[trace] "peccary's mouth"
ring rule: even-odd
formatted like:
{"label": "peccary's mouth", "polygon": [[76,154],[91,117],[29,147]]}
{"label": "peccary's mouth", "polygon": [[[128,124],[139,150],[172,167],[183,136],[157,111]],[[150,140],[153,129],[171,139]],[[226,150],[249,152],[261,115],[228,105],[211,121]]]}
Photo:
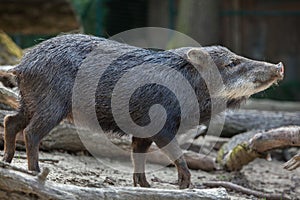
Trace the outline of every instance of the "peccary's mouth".
{"label": "peccary's mouth", "polygon": [[234,99],[244,97],[248,97],[254,94],[262,91],[268,88],[274,84],[278,84],[279,81],[283,79],[283,74],[279,74],[281,75],[275,75],[265,80],[259,79],[258,78],[251,82],[251,81],[247,83],[244,83],[243,80],[237,80],[235,86],[233,87],[234,89],[225,90],[225,96],[229,99]]}
{"label": "peccary's mouth", "polygon": [[282,80],[283,79],[283,75],[279,75],[281,76],[275,76],[268,80],[263,81],[261,80],[256,80],[254,81],[256,93],[264,90],[275,84],[276,85],[278,85],[278,82]]}

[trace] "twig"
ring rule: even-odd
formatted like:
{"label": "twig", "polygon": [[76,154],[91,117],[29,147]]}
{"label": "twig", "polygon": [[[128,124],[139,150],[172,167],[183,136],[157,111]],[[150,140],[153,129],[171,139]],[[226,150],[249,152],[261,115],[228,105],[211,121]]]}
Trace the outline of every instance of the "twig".
{"label": "twig", "polygon": [[44,158],[40,158],[39,161],[42,162],[48,162],[57,163],[60,161],[56,159]]}
{"label": "twig", "polygon": [[268,194],[258,191],[257,191],[243,187],[233,183],[224,181],[207,181],[209,182],[205,182],[202,184],[208,187],[224,187],[224,188],[239,192],[249,195],[252,195],[261,198],[265,198],[268,200],[290,200],[291,198],[283,194]]}
{"label": "twig", "polygon": [[[57,163],[60,161],[56,159],[46,158],[39,158],[39,161],[42,162],[48,162]],[[14,158],[19,159],[27,159],[27,157],[26,156],[16,155],[15,154]],[[0,154],[0,156],[3,156],[3,154]]]}
{"label": "twig", "polygon": [[151,179],[151,181],[159,183],[165,183],[173,185],[178,185],[178,182],[170,182],[162,180],[159,178],[155,176]]}
{"label": "twig", "polygon": [[48,175],[50,171],[49,168],[45,167],[47,168],[43,168],[42,172],[37,175],[39,181],[40,180],[41,182],[45,182]]}
{"label": "twig", "polygon": [[38,172],[30,171],[26,170],[22,168],[21,168],[11,165],[8,163],[1,161],[0,162],[0,167],[5,168],[9,168],[13,170],[21,172],[34,176],[38,175]]}

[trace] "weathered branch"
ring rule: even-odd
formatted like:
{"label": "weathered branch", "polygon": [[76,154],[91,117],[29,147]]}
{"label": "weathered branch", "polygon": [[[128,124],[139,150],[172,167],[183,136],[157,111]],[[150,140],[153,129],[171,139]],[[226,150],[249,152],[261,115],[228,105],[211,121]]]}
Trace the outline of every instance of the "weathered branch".
{"label": "weathered branch", "polygon": [[[300,146],[300,126],[290,126],[286,127],[281,127],[276,129],[272,129],[268,131],[252,131],[240,134],[235,136],[226,144],[219,150],[217,161],[222,164],[224,168],[230,171],[234,171],[239,170],[245,165],[252,161],[256,158],[260,157],[264,157],[266,152],[270,150],[278,148],[282,148],[292,146]],[[291,162],[287,164],[286,168],[292,168],[297,166],[297,157],[294,157],[295,163],[291,161]]]}
{"label": "weathered branch", "polygon": [[284,164],[284,169],[290,170],[290,171],[295,169],[299,167],[300,167],[300,151],[298,154],[293,157]]}
{"label": "weathered branch", "polygon": [[253,150],[259,152],[265,152],[272,149],[277,148],[296,146],[300,147],[300,126],[290,126],[288,127],[283,127],[269,130],[269,131],[256,134],[249,142],[249,147]]}
{"label": "weathered branch", "polygon": [[17,168],[19,167],[14,166],[2,161],[0,161],[0,167],[5,168],[13,169],[13,170],[29,174],[30,175],[37,175],[38,173],[36,172],[28,171],[22,168]]}
{"label": "weathered branch", "polygon": [[0,83],[0,103],[1,107],[0,108],[7,110],[13,110],[17,109],[19,104],[17,100],[18,100],[18,94],[12,90],[2,85],[4,84]]}
{"label": "weathered branch", "polygon": [[[59,160],[50,158],[39,158],[39,162],[46,162],[55,163],[59,163]],[[27,156],[15,155],[14,157],[18,159],[27,159]],[[3,155],[1,152],[0,155],[1,156],[3,157]]]}
{"label": "weathered branch", "polygon": [[300,102],[283,101],[279,101],[267,99],[250,99],[243,105],[241,107],[242,109],[253,110],[275,111],[279,111],[284,112],[282,111],[293,112],[300,111]]}
{"label": "weathered branch", "polygon": [[57,183],[50,181],[44,181],[49,171],[46,170],[38,175],[34,176],[13,170],[0,167],[0,199],[7,200],[12,199],[21,200],[37,199],[47,200],[50,199],[65,199],[69,200],[82,199],[120,199],[118,200],[127,199],[138,200],[145,199],[143,200],[162,199],[192,199],[225,200],[229,199],[227,192],[224,188],[210,189],[198,189],[176,190],[145,188],[121,187],[95,188],[82,187]]}
{"label": "weathered branch", "polygon": [[226,118],[223,130],[221,136],[224,137],[231,137],[237,134],[248,131],[255,130],[267,130],[284,126],[295,125],[300,125],[300,112],[279,112],[269,111],[249,110],[245,110],[239,109],[241,110],[227,111],[226,114]]}
{"label": "weathered branch", "polygon": [[252,195],[260,198],[264,198],[268,200],[287,200],[291,199],[291,198],[283,194],[271,194],[265,193],[258,191],[253,190],[248,188],[243,187],[233,183],[224,181],[207,181],[209,182],[204,182],[203,184],[208,187],[223,187],[234,191],[244,193],[242,194]]}

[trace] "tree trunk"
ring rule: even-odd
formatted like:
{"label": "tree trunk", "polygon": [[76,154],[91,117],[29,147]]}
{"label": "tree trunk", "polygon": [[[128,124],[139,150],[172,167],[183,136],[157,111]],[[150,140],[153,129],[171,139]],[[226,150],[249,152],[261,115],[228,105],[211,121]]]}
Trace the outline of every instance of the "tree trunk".
{"label": "tree trunk", "polygon": [[[6,168],[0,167],[0,199],[7,200],[12,199],[19,200],[42,199],[40,200],[57,199],[71,200],[82,199],[120,199],[118,200],[127,199],[137,200],[168,199],[193,199],[222,200],[229,199],[227,192],[224,188],[210,189],[198,189],[176,190],[145,188],[123,187],[94,188],[74,186],[73,185],[59,184],[51,181],[47,181],[46,177],[50,170],[47,170],[36,176]],[[8,165],[4,166],[8,168]]]}
{"label": "tree trunk", "polygon": [[279,101],[267,99],[250,99],[243,105],[241,107],[242,109],[253,110],[275,111],[282,111],[293,112],[300,111],[300,104],[299,102],[285,101]]}
{"label": "tree trunk", "polygon": [[300,112],[281,112],[269,111],[249,110],[245,110],[239,109],[241,110],[229,111],[226,112],[226,118],[223,130],[221,136],[224,137],[231,137],[237,134],[248,131],[253,130],[266,130],[279,127],[293,125],[300,125]]}

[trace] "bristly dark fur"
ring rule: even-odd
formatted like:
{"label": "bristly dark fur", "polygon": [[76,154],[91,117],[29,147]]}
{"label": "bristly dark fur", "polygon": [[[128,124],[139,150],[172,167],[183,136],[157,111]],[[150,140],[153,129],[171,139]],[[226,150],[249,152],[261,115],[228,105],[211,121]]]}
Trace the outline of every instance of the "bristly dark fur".
{"label": "bristly dark fur", "polygon": [[[38,148],[42,138],[65,118],[79,115],[82,126],[91,127],[95,126],[94,116],[89,113],[94,113],[102,129],[106,131],[132,135],[132,157],[134,168],[133,180],[135,185],[146,187],[150,186],[146,179],[144,171],[145,167],[145,154],[153,142],[166,153],[170,160],[174,161],[178,172],[180,189],[188,188],[190,184],[190,173],[180,147],[177,142],[171,142],[177,133],[184,133],[198,124],[210,120],[213,114],[217,115],[224,111],[226,102],[228,107],[237,107],[251,95],[268,87],[278,79],[282,77],[282,65],[275,65],[268,63],[251,60],[237,55],[225,48],[220,46],[195,48],[190,47],[164,51],[156,51],[143,49],[96,37],[78,34],[59,36],[43,42],[32,49],[25,55],[21,62],[12,72],[16,75],[21,97],[19,110],[16,114],[5,117],[4,123],[5,131],[5,150],[3,158],[4,162],[11,162],[15,152],[15,140],[18,132],[23,131],[25,139],[28,164],[28,169],[32,171],[40,171],[38,161]],[[146,129],[138,129],[149,125],[154,125],[152,129],[159,127],[154,121],[162,121],[162,115],[155,115],[152,122],[153,112],[150,112],[154,105],[161,105],[166,114],[166,119],[161,130],[157,130],[153,136],[145,135]],[[133,119],[133,124],[129,125],[129,121],[115,123],[119,119]],[[223,84],[216,84],[216,74],[223,79]],[[120,81],[127,72],[133,72],[124,82]],[[217,68],[213,73],[209,70],[212,65],[211,58]],[[122,131],[123,124],[129,127],[129,131]],[[80,88],[75,88],[79,76]],[[121,111],[116,118],[114,109]],[[133,87],[135,83],[139,83],[137,88]],[[197,110],[201,111],[199,120]],[[212,107],[218,107],[213,112]],[[213,89],[207,86],[213,85]],[[114,99],[115,95],[120,97]]]}
{"label": "bristly dark fur", "polygon": [[[104,75],[99,79],[96,107],[99,122],[104,130],[123,133],[116,124],[113,118],[110,106],[110,101],[113,89],[116,83],[123,73],[132,68],[144,62],[156,64],[160,63],[164,63],[168,66],[180,72],[189,82],[197,94],[201,118],[198,123],[210,120],[210,98],[204,81],[198,72],[188,61],[177,55],[171,52],[163,51],[158,52],[144,49],[137,48],[133,51],[126,53],[127,45],[114,42],[100,38],[77,34],[72,35],[64,35],[45,41],[38,45],[25,55],[21,63],[13,70],[17,77],[21,96],[21,105],[28,115],[31,118],[43,111],[47,118],[53,118],[58,112],[61,115],[56,117],[58,121],[68,116],[71,112],[71,102],[72,90],[77,71],[79,67],[90,52],[97,48],[106,49],[112,51],[122,50],[120,57],[109,66],[107,68]],[[162,132],[176,131],[181,118],[180,107],[178,102],[172,91],[167,88],[154,84],[150,84],[138,89],[131,99],[130,106],[130,112],[133,119],[138,125],[144,126],[150,123],[148,113],[151,106],[155,104],[161,104],[166,109],[168,116],[167,124]],[[216,63],[221,63],[226,57],[226,51],[221,47],[207,47]],[[243,98],[239,99],[232,99],[228,101],[228,107],[234,107],[238,106]],[[95,62],[104,62],[96,58]],[[40,119],[42,124],[46,117]],[[218,52],[223,52],[219,56]]]}

